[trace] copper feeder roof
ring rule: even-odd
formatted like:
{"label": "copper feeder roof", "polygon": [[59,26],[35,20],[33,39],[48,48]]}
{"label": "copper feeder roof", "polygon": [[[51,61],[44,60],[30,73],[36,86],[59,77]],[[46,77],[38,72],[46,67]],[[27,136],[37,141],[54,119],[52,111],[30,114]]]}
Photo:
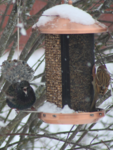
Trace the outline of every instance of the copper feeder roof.
{"label": "copper feeder roof", "polygon": [[[45,24],[45,26],[42,26],[38,27],[38,29],[41,33],[50,34],[79,34],[94,33],[98,33],[105,32],[107,31],[107,27],[103,24],[97,21],[95,21],[95,23],[91,25],[86,25],[78,23],[72,22],[68,19],[61,18],[58,16],[56,17],[51,21]],[[35,30],[37,28],[36,26]]]}

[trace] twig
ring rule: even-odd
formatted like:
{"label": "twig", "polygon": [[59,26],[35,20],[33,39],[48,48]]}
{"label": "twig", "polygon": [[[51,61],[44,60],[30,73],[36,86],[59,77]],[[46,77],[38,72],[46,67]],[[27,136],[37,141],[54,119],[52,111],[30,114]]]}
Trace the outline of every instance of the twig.
{"label": "twig", "polygon": [[94,140],[99,136],[97,134],[90,143],[90,146]]}
{"label": "twig", "polygon": [[110,149],[106,143],[102,140],[100,141],[105,145],[107,145],[105,146],[109,149],[107,150],[111,150]]}

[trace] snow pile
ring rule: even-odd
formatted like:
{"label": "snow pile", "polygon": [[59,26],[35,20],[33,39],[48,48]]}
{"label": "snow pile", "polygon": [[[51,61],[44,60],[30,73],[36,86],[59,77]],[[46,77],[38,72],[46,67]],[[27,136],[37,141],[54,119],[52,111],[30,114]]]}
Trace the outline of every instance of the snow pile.
{"label": "snow pile", "polygon": [[65,105],[61,111],[60,113],[64,113],[62,114],[68,113],[72,113],[76,112],[72,109],[70,109],[68,105]]}
{"label": "snow pile", "polygon": [[72,109],[70,109],[68,105],[65,105],[63,109],[58,107],[56,107],[58,106],[53,103],[47,102],[46,102],[42,105],[44,106],[41,106],[38,110],[38,112],[53,113],[71,113],[76,112]]}
{"label": "snow pile", "polygon": [[20,28],[20,33],[25,36],[26,34],[27,36],[27,33],[24,27],[23,23],[18,23],[17,26],[18,27]]}
{"label": "snow pile", "polygon": [[71,5],[65,4],[61,4],[63,5],[58,5],[51,8],[43,12],[42,16],[40,17],[38,22],[32,26],[34,27],[32,28],[38,27],[42,25],[44,26],[46,23],[52,21],[56,16],[56,15],[61,17],[62,18],[68,19],[72,22],[74,22],[86,25],[90,25],[95,23],[95,21],[92,17],[91,15],[84,11],[78,8]]}

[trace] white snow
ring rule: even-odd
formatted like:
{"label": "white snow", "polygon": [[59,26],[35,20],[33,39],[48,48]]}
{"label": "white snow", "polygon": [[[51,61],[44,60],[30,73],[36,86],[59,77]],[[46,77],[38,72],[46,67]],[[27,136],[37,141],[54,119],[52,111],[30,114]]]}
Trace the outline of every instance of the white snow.
{"label": "white snow", "polygon": [[31,16],[29,12],[26,13],[27,16]]}
{"label": "white snow", "polygon": [[66,105],[62,108],[64,109],[57,107],[58,106],[53,103],[47,102],[45,102],[38,110],[38,112],[42,112],[51,113],[71,113],[76,112],[72,109],[70,109],[68,105]]}
{"label": "white snow", "polygon": [[95,21],[92,17],[91,15],[84,11],[78,8],[68,4],[61,4],[63,5],[58,5],[46,10],[47,11],[44,11],[41,17],[40,17],[38,22],[32,26],[33,28],[41,26],[43,26],[48,22],[53,20],[56,16],[56,15],[61,17],[62,18],[68,19],[72,22],[74,22],[86,25],[90,25],[95,23]]}
{"label": "white snow", "polygon": [[27,33],[24,27],[23,23],[18,23],[17,26],[18,27],[20,28],[20,33],[25,36],[26,34],[27,36]]}
{"label": "white snow", "polygon": [[22,28],[23,28],[23,23],[19,23],[18,22],[17,27]]}
{"label": "white snow", "polygon": [[100,6],[96,9],[99,10],[100,10],[103,5],[104,4],[100,4]]}
{"label": "white snow", "polygon": [[107,28],[107,26],[96,20],[95,22],[103,28]]}
{"label": "white snow", "polygon": [[12,3],[15,3],[16,1],[17,0],[12,0]]}
{"label": "white snow", "polygon": [[97,8],[92,11],[100,11],[100,10],[103,5],[104,4],[100,4]]}
{"label": "white snow", "polygon": [[61,111],[61,113],[65,114],[66,113],[73,113],[76,112],[72,109],[70,109],[68,105],[65,105]]}
{"label": "white snow", "polygon": [[22,27],[20,31],[21,33],[21,34],[25,36],[26,34],[27,36],[27,33],[25,29],[23,28]]}

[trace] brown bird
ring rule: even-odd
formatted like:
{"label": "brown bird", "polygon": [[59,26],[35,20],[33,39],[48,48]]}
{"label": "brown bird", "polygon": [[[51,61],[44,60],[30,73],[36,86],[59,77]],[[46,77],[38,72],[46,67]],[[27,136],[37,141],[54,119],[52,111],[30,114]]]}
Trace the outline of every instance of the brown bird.
{"label": "brown bird", "polygon": [[103,96],[106,92],[110,83],[110,78],[111,80],[109,72],[107,70],[106,66],[104,65],[99,66],[97,70],[97,73],[94,72],[96,72],[95,65],[94,65],[92,70],[93,82],[92,82],[94,90],[94,97],[90,108],[91,112],[92,110],[96,110],[95,109],[96,102],[98,98]]}

